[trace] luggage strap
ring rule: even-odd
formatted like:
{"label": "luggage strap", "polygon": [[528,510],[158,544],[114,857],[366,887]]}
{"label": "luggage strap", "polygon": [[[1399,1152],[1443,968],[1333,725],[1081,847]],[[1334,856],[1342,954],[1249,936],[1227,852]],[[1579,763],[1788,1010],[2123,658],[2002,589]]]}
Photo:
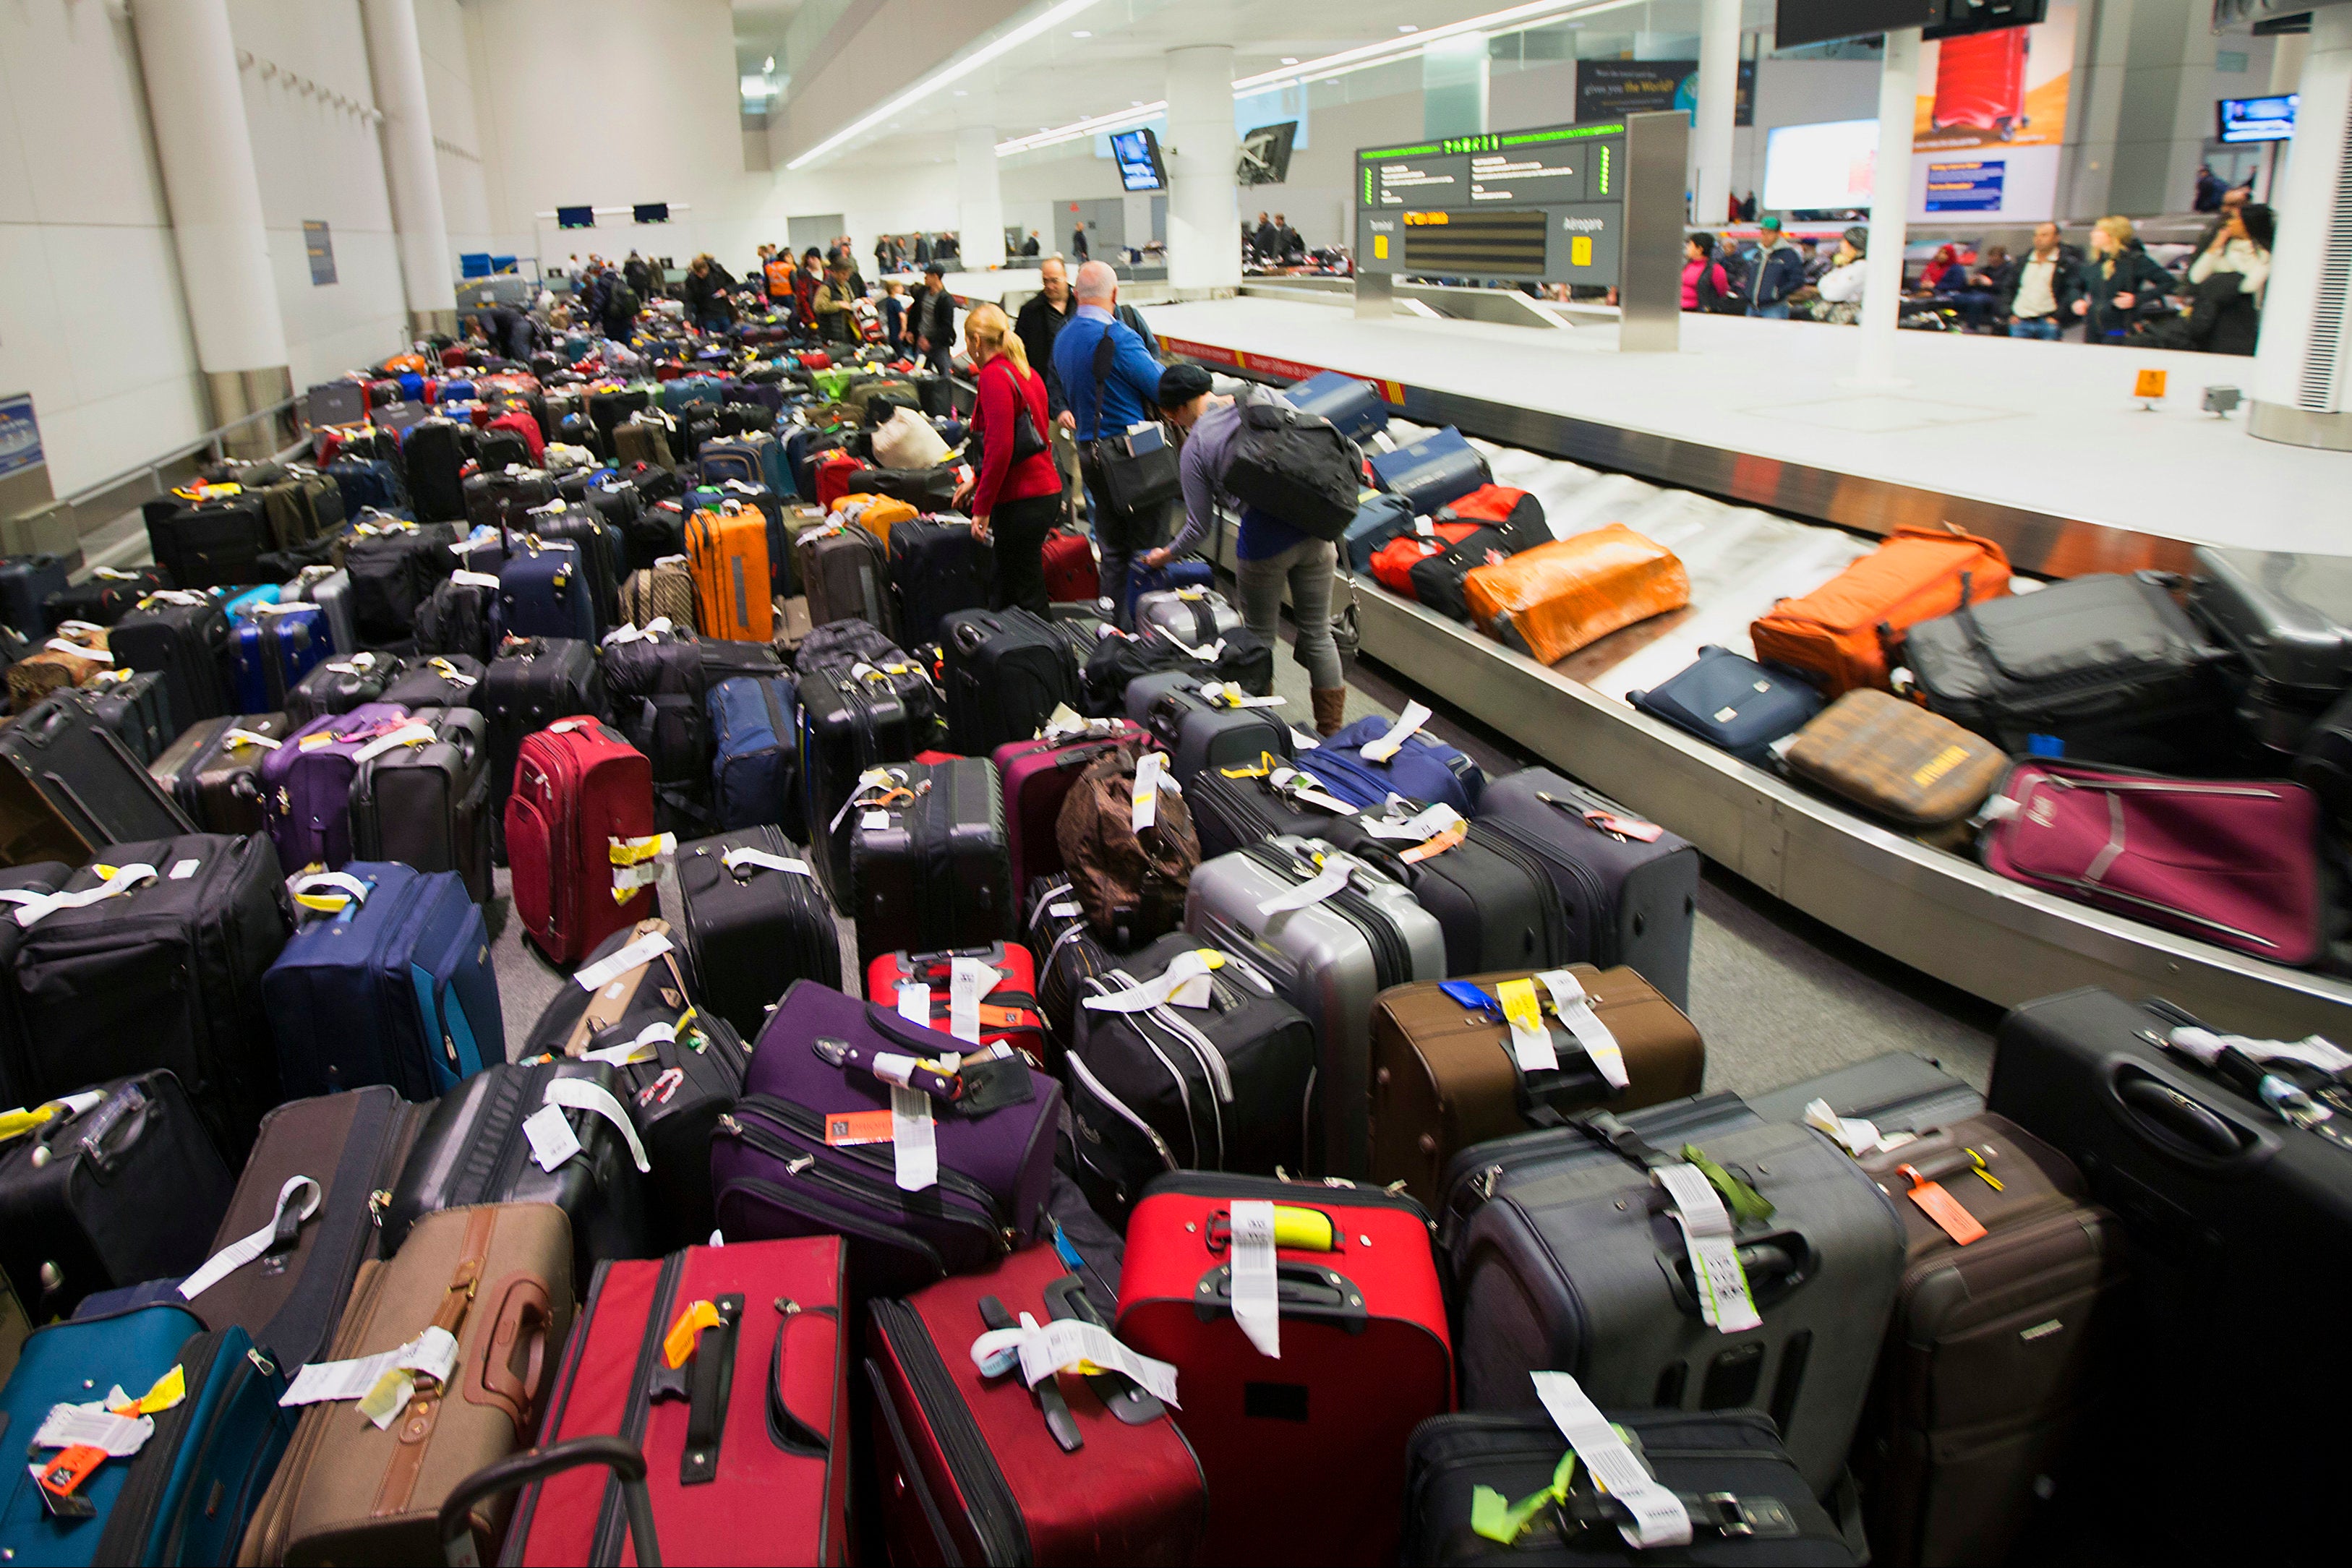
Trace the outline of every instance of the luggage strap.
{"label": "luggage strap", "polygon": [[[345,873],[322,873],[291,878],[287,885],[294,902],[302,908],[329,915],[337,915],[354,905],[362,905],[374,885]],[[335,893],[314,891],[321,888],[340,891],[340,897]]]}
{"label": "luggage strap", "polygon": [[180,1283],[176,1290],[183,1300],[192,1301],[244,1265],[264,1256],[281,1256],[293,1250],[298,1244],[300,1228],[319,1211],[324,1192],[320,1182],[308,1175],[290,1176],[280,1187],[270,1221],[257,1230],[224,1247]]}
{"label": "luggage strap", "polygon": [[0,901],[18,904],[13,915],[20,927],[29,928],[56,910],[84,907],[127,892],[142,883],[160,879],[154,866],[142,862],[116,868],[100,865],[94,868],[106,879],[98,886],[77,893],[40,894],[16,890],[0,891]]}
{"label": "luggage strap", "polygon": [[1664,1154],[1605,1110],[1570,1120],[1568,1124],[1598,1145],[1643,1167],[1669,1197],[1668,1212],[1683,1231],[1691,1271],[1692,1288],[1703,1320],[1722,1333],[1735,1333],[1762,1325],[1734,1239],[1735,1217],[1725,1202],[1727,1196],[1741,1219],[1769,1218],[1773,1207],[1748,1186],[1686,1144],[1680,1159]]}

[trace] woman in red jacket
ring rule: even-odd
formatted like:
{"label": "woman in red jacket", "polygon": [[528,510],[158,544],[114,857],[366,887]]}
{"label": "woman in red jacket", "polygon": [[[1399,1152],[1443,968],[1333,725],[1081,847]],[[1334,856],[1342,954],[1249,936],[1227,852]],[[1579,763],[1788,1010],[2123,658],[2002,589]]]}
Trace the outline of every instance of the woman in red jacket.
{"label": "woman in red jacket", "polygon": [[1049,607],[1042,559],[1045,538],[1061,514],[1061,476],[1050,455],[1046,392],[1043,377],[1028,365],[1024,347],[1002,308],[984,303],[971,310],[965,322],[966,350],[976,372],[977,394],[970,432],[980,455],[973,481],[957,493],[959,505],[968,501],[976,536],[995,541],[995,608],[1019,607],[1044,617]]}

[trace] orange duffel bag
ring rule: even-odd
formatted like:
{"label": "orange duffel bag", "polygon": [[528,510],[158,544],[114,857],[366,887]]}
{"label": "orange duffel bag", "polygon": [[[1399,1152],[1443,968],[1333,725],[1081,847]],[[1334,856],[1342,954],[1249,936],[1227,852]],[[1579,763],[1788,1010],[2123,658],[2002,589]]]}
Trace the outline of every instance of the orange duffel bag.
{"label": "orange duffel bag", "polygon": [[1997,543],[1947,526],[1943,529],[1899,527],[1876,549],[1811,593],[1780,601],[1750,626],[1756,658],[1816,677],[1829,699],[1858,688],[1887,689],[1904,632],[1913,624],[1951,613],[1966,604],[2009,595],[2011,572],[2007,556]]}
{"label": "orange duffel bag", "polygon": [[1547,664],[1557,661],[1627,625],[1688,604],[1690,581],[1684,565],[1671,551],[1619,523],[1535,547],[1498,562],[1471,570],[1465,581],[1467,602],[1478,629]]}

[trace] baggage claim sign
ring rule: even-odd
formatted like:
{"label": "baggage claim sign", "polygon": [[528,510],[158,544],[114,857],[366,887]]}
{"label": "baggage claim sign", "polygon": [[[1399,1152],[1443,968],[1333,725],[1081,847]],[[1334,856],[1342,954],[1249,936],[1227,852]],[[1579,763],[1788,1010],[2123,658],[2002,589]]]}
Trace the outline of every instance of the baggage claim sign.
{"label": "baggage claim sign", "polygon": [[1618,284],[1624,210],[1626,124],[1612,120],[1441,139],[1418,143],[1362,149],[1358,152],[1356,271],[1433,277],[1498,278],[1605,286]]}

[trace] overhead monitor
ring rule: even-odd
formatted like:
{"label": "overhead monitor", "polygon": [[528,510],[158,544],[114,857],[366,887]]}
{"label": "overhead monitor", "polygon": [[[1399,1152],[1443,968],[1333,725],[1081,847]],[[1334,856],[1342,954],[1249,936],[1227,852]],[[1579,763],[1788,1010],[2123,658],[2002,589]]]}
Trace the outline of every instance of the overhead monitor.
{"label": "overhead monitor", "polygon": [[2217,100],[2218,139],[2226,144],[2291,140],[2294,135],[2299,95],[2289,94],[2245,99],[2224,99]]}
{"label": "overhead monitor", "polygon": [[1147,127],[1114,133],[1109,138],[1124,189],[1129,192],[1152,192],[1165,190],[1167,183],[1166,170],[1154,132]]}
{"label": "overhead monitor", "polygon": [[633,222],[638,225],[664,224],[669,221],[670,210],[667,203],[635,204],[633,207]]}
{"label": "overhead monitor", "polygon": [[2047,0],[1939,0],[1940,19],[1925,28],[1924,37],[1928,39],[1939,39],[2041,24],[2047,19]]}
{"label": "overhead monitor", "polygon": [[1879,126],[1875,120],[1855,120],[1778,127],[1769,130],[1764,183],[1759,205],[1777,212],[1841,210],[1865,207],[1871,203]]}
{"label": "overhead monitor", "polygon": [[1893,29],[1932,26],[1945,20],[1943,0],[1777,0],[1774,47],[1783,50],[1808,45],[1883,34]]}
{"label": "overhead monitor", "polygon": [[595,214],[593,205],[560,206],[555,210],[560,229],[583,229],[595,227]]}
{"label": "overhead monitor", "polygon": [[1242,138],[1236,172],[1237,181],[1241,185],[1275,184],[1286,183],[1298,124],[1294,120],[1253,129]]}
{"label": "overhead monitor", "polygon": [[1358,150],[1356,268],[1360,272],[1606,285],[1617,283],[1624,211],[1627,124],[1614,120],[1435,140]]}

